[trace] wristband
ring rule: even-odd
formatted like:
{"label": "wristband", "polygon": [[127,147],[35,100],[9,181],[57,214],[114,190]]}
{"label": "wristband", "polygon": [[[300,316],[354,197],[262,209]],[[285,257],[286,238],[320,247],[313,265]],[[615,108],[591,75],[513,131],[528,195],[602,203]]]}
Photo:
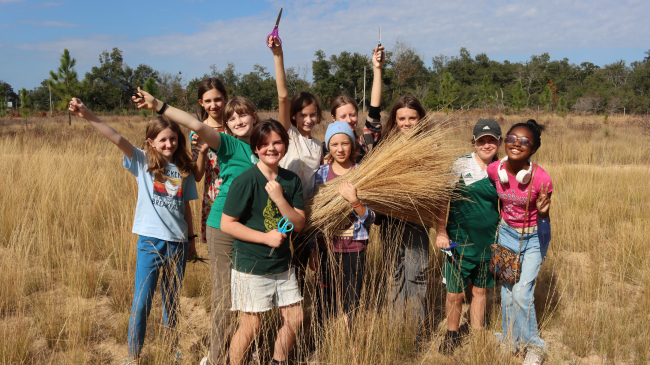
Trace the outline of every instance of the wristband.
{"label": "wristband", "polygon": [[362,205],[364,204],[359,200],[358,199],[358,203],[357,205],[353,205],[352,208],[355,209],[361,206]]}
{"label": "wristband", "polygon": [[159,111],[157,111],[155,112],[159,115],[163,115],[168,106],[164,101],[163,104],[163,105]]}

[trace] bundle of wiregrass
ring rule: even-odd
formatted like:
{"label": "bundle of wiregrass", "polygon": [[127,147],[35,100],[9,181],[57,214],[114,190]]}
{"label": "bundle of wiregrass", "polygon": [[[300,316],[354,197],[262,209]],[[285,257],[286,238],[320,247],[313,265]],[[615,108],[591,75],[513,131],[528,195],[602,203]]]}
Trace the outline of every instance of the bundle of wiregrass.
{"label": "bundle of wiregrass", "polygon": [[351,205],[340,196],[338,186],[342,181],[349,181],[356,187],[358,198],[375,212],[428,227],[433,227],[437,211],[440,205],[445,203],[451,198],[455,198],[449,184],[454,178],[449,167],[459,155],[467,152],[470,147],[453,135],[459,129],[451,125],[449,118],[442,121],[435,121],[435,113],[430,113],[418,123],[412,131],[390,133],[365,157],[358,167],[346,174],[321,186],[308,205],[308,217],[307,228],[316,230],[328,235],[333,233],[351,223]]}

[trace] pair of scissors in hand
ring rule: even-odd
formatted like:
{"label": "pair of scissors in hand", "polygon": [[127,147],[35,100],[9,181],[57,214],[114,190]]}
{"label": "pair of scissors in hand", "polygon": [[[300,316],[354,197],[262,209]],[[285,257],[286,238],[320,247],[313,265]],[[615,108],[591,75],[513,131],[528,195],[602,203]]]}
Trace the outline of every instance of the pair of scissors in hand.
{"label": "pair of scissors in hand", "polygon": [[451,251],[454,248],[459,247],[463,247],[472,246],[475,244],[473,243],[459,244],[451,240],[448,248],[441,249],[443,252],[450,256],[454,256],[453,255]]}
{"label": "pair of scissors in hand", "polygon": [[[116,85],[126,92],[131,94],[132,97],[138,98],[142,98],[143,96],[138,93],[136,89],[127,86],[122,84],[107,76],[104,75],[100,76]],[[134,103],[137,103],[131,98],[129,99]]]}
{"label": "pair of scissors in hand", "polygon": [[[274,28],[270,34],[268,34],[266,39],[267,41],[267,47],[268,45],[268,38],[272,36],[276,38],[279,43],[278,45],[279,45],[283,44],[279,36],[278,29],[279,24],[281,17],[283,9],[282,7],[281,10],[278,16],[275,27]],[[275,44],[275,39],[272,40],[274,46]],[[271,46],[268,47],[271,48]]]}
{"label": "pair of scissors in hand", "polygon": [[[293,224],[289,222],[289,218],[287,217],[283,217],[278,223],[278,231],[281,233],[285,234],[291,232],[294,228]],[[273,253],[275,248],[272,248],[269,254],[270,258],[272,254]]]}

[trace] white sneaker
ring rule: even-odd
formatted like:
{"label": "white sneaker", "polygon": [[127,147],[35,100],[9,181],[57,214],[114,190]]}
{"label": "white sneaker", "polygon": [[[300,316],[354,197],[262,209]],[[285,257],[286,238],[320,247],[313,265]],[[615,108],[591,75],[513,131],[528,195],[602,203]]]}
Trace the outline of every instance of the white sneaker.
{"label": "white sneaker", "polygon": [[544,362],[544,358],[541,353],[530,348],[527,352],[523,365],[540,365]]}
{"label": "white sneaker", "polygon": [[208,365],[208,357],[203,357],[199,364],[200,365]]}
{"label": "white sneaker", "polygon": [[131,358],[130,357],[126,359],[125,360],[123,364],[124,365],[137,365],[137,359]]}

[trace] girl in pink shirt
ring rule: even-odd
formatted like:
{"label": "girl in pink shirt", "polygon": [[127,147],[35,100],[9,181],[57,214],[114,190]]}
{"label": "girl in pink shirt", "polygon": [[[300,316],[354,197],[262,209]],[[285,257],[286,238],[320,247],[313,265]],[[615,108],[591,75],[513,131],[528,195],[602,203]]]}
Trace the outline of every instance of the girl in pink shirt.
{"label": "girl in pink shirt", "polygon": [[[514,351],[528,349],[524,364],[539,364],[543,363],[546,344],[539,335],[533,296],[536,278],[546,254],[548,241],[540,238],[538,226],[543,225],[548,226],[550,200],[553,187],[550,176],[540,167],[533,163],[528,159],[541,147],[541,133],[544,128],[531,119],[524,123],[515,124],[506,134],[505,143],[506,157],[489,165],[487,171],[489,178],[494,181],[501,203],[501,213],[502,219],[499,225],[498,243],[516,252],[520,252],[520,259],[522,264],[520,280],[514,284],[502,283],[501,297],[502,301],[502,333],[498,335],[501,341],[513,347]],[[530,200],[527,216],[525,213],[529,189],[531,189]]]}

